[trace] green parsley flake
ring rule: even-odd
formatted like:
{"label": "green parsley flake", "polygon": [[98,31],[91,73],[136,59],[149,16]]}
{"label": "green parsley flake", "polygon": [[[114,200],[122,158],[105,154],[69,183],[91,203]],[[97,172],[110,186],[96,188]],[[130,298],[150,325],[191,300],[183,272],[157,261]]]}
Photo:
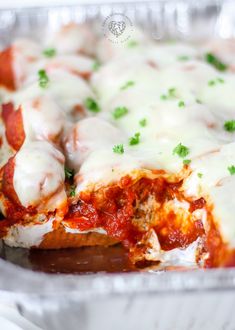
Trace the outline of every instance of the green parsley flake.
{"label": "green parsley flake", "polygon": [[197,176],[200,178],[202,178],[203,174],[201,173],[197,173]]}
{"label": "green parsley flake", "polygon": [[201,104],[203,103],[200,99],[196,99],[196,103]]}
{"label": "green parsley flake", "polygon": [[118,107],[114,109],[113,114],[114,119],[118,119],[122,117],[128,113],[128,109],[125,107]]}
{"label": "green parsley flake", "polygon": [[159,97],[163,100],[166,100],[173,99],[177,97],[176,94],[176,88],[172,87],[173,88],[169,88],[167,94],[163,94]]}
{"label": "green parsley flake", "polygon": [[100,68],[101,64],[98,60],[94,62],[92,68],[93,71],[96,71]]}
{"label": "green parsley flake", "polygon": [[139,121],[139,125],[142,127],[145,127],[147,124],[147,120],[148,119],[144,118]]}
{"label": "green parsley flake", "polygon": [[129,88],[130,87],[134,86],[135,84],[135,82],[133,81],[127,81],[124,85],[120,87],[121,90],[125,90]]}
{"label": "green parsley flake", "polygon": [[227,168],[230,173],[230,175],[234,175],[235,173],[235,166],[233,165],[232,165]]}
{"label": "green parsley flake", "polygon": [[189,159],[184,159],[183,162],[184,165],[189,165],[191,162],[191,160]]}
{"label": "green parsley flake", "polygon": [[134,40],[130,40],[127,44],[127,47],[130,48],[136,47],[138,44],[138,42]]}
{"label": "green parsley flake", "polygon": [[163,94],[160,96],[161,100],[167,100],[168,99],[167,95]]}
{"label": "green parsley flake", "polygon": [[224,129],[229,132],[235,132],[235,120],[229,120],[231,121],[226,121],[224,124]]}
{"label": "green parsley flake", "polygon": [[85,100],[85,105],[86,107],[89,111],[97,113],[101,111],[100,107],[99,106],[95,100],[93,98],[89,97]]}
{"label": "green parsley flake", "polygon": [[209,86],[213,86],[216,85],[216,81],[214,80],[209,80],[208,83]]}
{"label": "green parsley flake", "polygon": [[181,99],[178,103],[178,107],[182,107],[180,108],[185,107],[185,102],[182,100]]}
{"label": "green parsley flake", "polygon": [[222,84],[225,82],[223,78],[219,77],[218,76],[217,81]]}
{"label": "green parsley flake", "polygon": [[169,96],[172,97],[176,97],[175,92],[176,94],[176,88],[172,87],[173,88],[169,88],[168,93]]}
{"label": "green parsley flake", "polygon": [[208,83],[209,86],[214,86],[218,84],[219,82],[219,84],[223,84],[225,82],[224,79],[223,79],[220,77],[217,78],[213,80],[209,80]]}
{"label": "green parsley flake", "polygon": [[182,56],[178,56],[177,59],[180,61],[186,61],[190,60],[190,57],[186,55],[180,55]]}
{"label": "green parsley flake", "polygon": [[39,70],[38,72],[39,86],[42,88],[46,88],[48,87],[49,79],[47,74],[45,70],[43,69]]}
{"label": "green parsley flake", "polygon": [[205,59],[207,62],[208,63],[215,67],[216,69],[220,71],[224,71],[226,70],[228,66],[224,63],[220,61],[220,59],[213,54],[212,53],[209,53],[205,54]]}
{"label": "green parsley flake", "polygon": [[180,157],[183,158],[185,158],[189,153],[189,148],[185,146],[180,143],[173,149],[173,155],[176,154]]}
{"label": "green parsley flake", "polygon": [[140,133],[138,132],[134,134],[134,136],[129,139],[129,145],[135,145],[139,144],[140,140]]}
{"label": "green parsley flake", "polygon": [[124,153],[124,148],[123,144],[117,144],[119,145],[115,145],[113,148],[113,152],[115,153],[122,154]]}
{"label": "green parsley flake", "polygon": [[76,193],[76,188],[73,184],[70,189],[70,197],[75,197]]}
{"label": "green parsley flake", "polygon": [[65,174],[65,178],[69,180],[72,179],[73,179],[74,175],[74,170],[66,167],[64,168]]}
{"label": "green parsley flake", "polygon": [[43,51],[43,55],[49,58],[51,58],[55,56],[56,54],[56,49],[54,48],[48,48]]}

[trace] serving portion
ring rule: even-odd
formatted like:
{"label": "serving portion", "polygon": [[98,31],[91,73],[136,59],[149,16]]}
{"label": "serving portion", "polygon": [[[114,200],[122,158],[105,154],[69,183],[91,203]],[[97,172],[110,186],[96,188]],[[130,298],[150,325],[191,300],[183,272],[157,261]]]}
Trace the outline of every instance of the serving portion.
{"label": "serving portion", "polygon": [[117,45],[104,37],[97,36],[90,26],[71,24],[52,34],[40,43],[32,40],[18,39],[0,53],[0,95],[2,100],[0,166],[1,183],[0,194],[2,218],[0,222],[0,235],[9,246],[46,249],[99,245],[106,246],[121,242],[129,252],[130,261],[140,266],[155,262],[171,265],[187,265],[203,267],[214,267],[234,265],[235,231],[234,211],[235,207],[235,85],[234,64],[235,42],[231,40],[212,41],[194,45],[177,42],[156,42],[136,29],[128,40]]}

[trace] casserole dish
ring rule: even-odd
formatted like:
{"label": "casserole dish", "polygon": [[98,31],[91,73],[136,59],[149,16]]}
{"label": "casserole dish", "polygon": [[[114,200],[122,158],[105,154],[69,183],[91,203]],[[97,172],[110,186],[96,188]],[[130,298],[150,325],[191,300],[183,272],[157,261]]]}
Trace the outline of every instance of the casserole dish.
{"label": "casserole dish", "polygon": [[[122,13],[145,29],[151,30],[155,38],[159,39],[165,37],[191,39],[191,40],[200,39],[202,35],[200,29],[195,27],[204,27],[203,33],[203,37],[211,37],[214,35],[225,37],[229,37],[233,36],[233,20],[231,16],[233,6],[231,2],[217,3],[202,3],[195,5],[188,3],[158,2],[160,3],[132,4],[122,4],[110,6],[106,5],[96,6],[84,6],[60,8],[43,8],[39,10],[27,9],[23,12],[19,11],[2,11],[1,18],[4,23],[1,28],[1,35],[5,36],[4,29],[7,33],[8,39],[3,39],[3,43],[8,43],[11,39],[17,35],[21,35],[29,32],[29,26],[34,28],[34,35],[42,33],[41,27],[48,23],[51,29],[55,28],[59,25],[72,21],[81,22],[98,18],[102,21],[109,15],[118,11]],[[205,276],[211,279],[215,278],[217,282],[221,275],[228,279],[224,286],[226,288],[231,288],[231,278],[233,270],[219,270],[217,271],[201,272],[173,273],[169,275],[164,273],[151,274],[115,275],[112,277],[103,277],[101,276],[84,278],[84,281],[89,281],[92,283],[105,281],[105,285],[110,281],[111,285],[116,281],[120,281],[120,287],[122,282],[135,281],[138,287],[143,285],[139,281],[144,281],[148,287],[148,281],[154,281],[154,275],[162,281],[174,281],[174,277],[177,283],[179,278],[187,280],[187,284],[191,275],[193,279],[197,277],[201,280]],[[179,328],[190,328],[190,321],[195,323],[193,326],[199,326],[195,322],[199,322],[199,318],[193,321],[191,319],[179,324]],[[150,322],[148,328],[154,328],[156,320],[151,314],[144,322]],[[35,279],[45,275],[32,273],[28,271],[23,271],[18,269],[17,271],[21,271]],[[29,307],[34,305],[25,303],[21,313],[30,315]],[[130,293],[136,294],[136,287],[133,291],[128,293],[120,298],[120,308]],[[73,294],[65,302],[69,303],[70,298],[73,300],[73,296],[79,297],[80,295],[75,289]],[[64,284],[69,284],[69,277],[59,277]],[[56,279],[49,276],[48,279],[51,285],[56,285]],[[91,319],[89,316],[87,323],[87,328],[91,327]],[[108,326],[112,320],[105,320],[103,326]],[[170,327],[169,324],[160,324],[159,328]],[[206,288],[216,288],[216,284],[210,287],[208,279]],[[9,267],[14,267],[3,262],[5,270]],[[223,295],[227,298],[232,296],[232,292]],[[133,325],[133,316],[130,320],[130,330]],[[157,296],[154,296],[154,305],[157,304]],[[207,21],[206,30],[203,23],[203,19]],[[220,319],[214,326],[225,320]],[[82,277],[79,277],[79,284],[83,281]],[[79,304],[74,307],[77,312]],[[231,22],[228,18],[228,11],[231,18]],[[214,296],[208,295],[212,301]],[[131,284],[124,284],[125,288],[130,285]],[[192,310],[186,314],[192,315]],[[85,306],[85,299],[82,304],[81,306]],[[4,254],[9,257],[9,252]],[[51,300],[50,306],[54,306]],[[208,324],[204,323],[204,325],[208,328]],[[31,311],[32,315],[37,312]],[[38,325],[41,322],[39,317]],[[173,285],[168,289],[173,289]],[[203,288],[198,288],[200,292]],[[95,290],[93,294],[98,294]],[[199,300],[201,296],[197,294]],[[60,285],[61,290],[64,288]],[[133,301],[137,302],[138,298]],[[216,292],[216,294],[224,294]],[[37,300],[35,297],[35,305]],[[19,306],[23,306],[21,302]],[[178,311],[176,315],[180,315]],[[31,34],[33,29],[30,29]],[[195,290],[195,287],[190,288]],[[144,284],[145,289],[148,291]],[[224,14],[226,18],[225,22]]]}

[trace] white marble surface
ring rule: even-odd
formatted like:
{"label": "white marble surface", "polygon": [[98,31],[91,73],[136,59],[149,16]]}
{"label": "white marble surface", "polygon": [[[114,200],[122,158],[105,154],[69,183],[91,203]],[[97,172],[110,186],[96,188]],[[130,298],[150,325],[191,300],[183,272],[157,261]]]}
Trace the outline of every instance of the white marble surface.
{"label": "white marble surface", "polygon": [[42,330],[42,328],[40,328],[32,323],[22,316],[20,314],[17,309],[14,305],[2,304],[0,304],[0,329],[5,330]]}
{"label": "white marble surface", "polygon": [[[118,330],[122,329],[127,330],[228,330],[234,330],[235,319],[234,308],[235,298],[234,291],[230,291],[178,292],[174,292],[163,294],[130,294],[126,293],[118,295],[96,296],[91,299],[80,299],[70,303],[66,300],[64,304],[52,304],[48,305],[45,301],[41,300],[35,309],[34,301],[28,301],[28,304],[23,303],[20,308],[22,315],[10,308],[3,308],[6,312],[3,311],[4,316],[3,321],[0,325],[0,330],[100,330]],[[34,326],[31,321],[27,321],[24,317],[38,324],[40,326]],[[2,306],[0,304],[0,323],[1,321]]]}

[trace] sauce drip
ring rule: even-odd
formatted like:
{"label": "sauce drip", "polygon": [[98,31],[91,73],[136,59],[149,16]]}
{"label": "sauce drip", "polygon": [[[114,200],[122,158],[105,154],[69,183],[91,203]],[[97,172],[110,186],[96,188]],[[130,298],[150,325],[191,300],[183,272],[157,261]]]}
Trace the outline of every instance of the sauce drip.
{"label": "sauce drip", "polygon": [[110,273],[114,273],[136,271],[138,270],[129,260],[127,251],[123,248],[121,244],[118,244],[113,246],[107,247],[102,246],[74,248],[55,250],[47,250],[14,248],[3,246],[2,256],[0,252],[0,257],[10,262],[32,270],[48,273],[77,274],[89,274],[103,272]]}

